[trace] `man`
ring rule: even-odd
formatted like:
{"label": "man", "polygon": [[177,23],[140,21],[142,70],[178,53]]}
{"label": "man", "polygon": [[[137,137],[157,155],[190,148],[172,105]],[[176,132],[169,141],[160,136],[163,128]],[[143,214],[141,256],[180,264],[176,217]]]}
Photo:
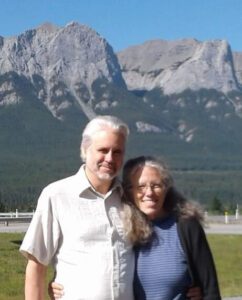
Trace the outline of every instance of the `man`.
{"label": "man", "polygon": [[44,189],[40,196],[35,214],[21,246],[20,250],[28,259],[26,270],[25,295],[25,300],[43,300],[45,292],[45,281],[47,265],[52,264],[56,273],[55,281],[64,286],[64,294],[61,299],[75,300],[79,299],[92,300],[133,300],[133,287],[134,259],[132,251],[132,246],[125,237],[121,216],[122,210],[121,198],[122,194],[122,187],[116,177],[122,166],[124,157],[126,140],[129,132],[127,125],[117,118],[112,116],[98,116],[89,122],[83,132],[81,146],[81,155],[85,163],[76,175],[70,177],[51,184]]}

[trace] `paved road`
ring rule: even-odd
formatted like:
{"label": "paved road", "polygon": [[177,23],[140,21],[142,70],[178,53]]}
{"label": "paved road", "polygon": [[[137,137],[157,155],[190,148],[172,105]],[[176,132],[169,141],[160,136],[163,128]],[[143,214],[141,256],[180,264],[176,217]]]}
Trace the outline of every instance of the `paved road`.
{"label": "paved road", "polygon": [[240,297],[233,297],[227,298],[223,298],[223,300],[242,300],[242,296],[238,296]]}
{"label": "paved road", "polygon": [[5,224],[1,223],[0,226],[0,232],[26,232],[29,225],[29,223],[11,223],[11,221],[7,227]]}
{"label": "paved road", "polygon": [[227,224],[219,223],[209,223],[209,224],[205,226],[205,230],[207,234],[213,233],[216,234],[242,234],[242,224],[240,223],[231,223]]}

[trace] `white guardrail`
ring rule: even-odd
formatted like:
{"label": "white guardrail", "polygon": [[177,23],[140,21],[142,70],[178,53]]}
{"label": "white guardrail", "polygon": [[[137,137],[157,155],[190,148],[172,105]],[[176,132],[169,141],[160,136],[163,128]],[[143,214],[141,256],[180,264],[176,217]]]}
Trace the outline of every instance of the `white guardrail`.
{"label": "white guardrail", "polygon": [[17,208],[15,212],[4,213],[0,213],[0,223],[2,223],[6,226],[8,226],[10,222],[30,222],[34,214],[34,212],[19,212]]}
{"label": "white guardrail", "polygon": [[[34,214],[34,210],[33,212],[19,212],[17,208],[15,212],[1,213],[0,214],[0,224],[5,224],[3,225],[8,226],[10,222],[14,222],[15,223],[19,222],[24,223],[22,222],[28,223],[30,222]],[[231,214],[229,215],[226,211],[224,215],[209,215],[206,211],[205,214],[205,220],[209,223],[223,223],[227,224],[232,223],[242,223],[242,216],[240,216],[239,211],[240,210],[236,209],[235,214]]]}

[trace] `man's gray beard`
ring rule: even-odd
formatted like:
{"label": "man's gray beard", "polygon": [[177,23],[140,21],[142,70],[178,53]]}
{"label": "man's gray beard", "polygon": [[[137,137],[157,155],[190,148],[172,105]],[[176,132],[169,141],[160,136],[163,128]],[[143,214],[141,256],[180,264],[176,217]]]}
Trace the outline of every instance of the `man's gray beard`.
{"label": "man's gray beard", "polygon": [[108,181],[113,180],[117,175],[117,173],[113,174],[109,174],[105,173],[99,174],[100,173],[97,174],[99,179],[101,180]]}

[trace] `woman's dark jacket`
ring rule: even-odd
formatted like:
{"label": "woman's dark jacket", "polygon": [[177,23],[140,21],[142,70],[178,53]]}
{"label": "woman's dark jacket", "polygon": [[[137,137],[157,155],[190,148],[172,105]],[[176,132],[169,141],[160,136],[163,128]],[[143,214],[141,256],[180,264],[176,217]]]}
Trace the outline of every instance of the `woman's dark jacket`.
{"label": "woman's dark jacket", "polygon": [[178,233],[185,253],[187,257],[189,269],[190,274],[192,279],[193,285],[201,287],[203,295],[203,300],[219,300],[221,299],[216,271],[214,261],[206,237],[205,233],[200,223],[194,218],[180,218],[177,223]]}

